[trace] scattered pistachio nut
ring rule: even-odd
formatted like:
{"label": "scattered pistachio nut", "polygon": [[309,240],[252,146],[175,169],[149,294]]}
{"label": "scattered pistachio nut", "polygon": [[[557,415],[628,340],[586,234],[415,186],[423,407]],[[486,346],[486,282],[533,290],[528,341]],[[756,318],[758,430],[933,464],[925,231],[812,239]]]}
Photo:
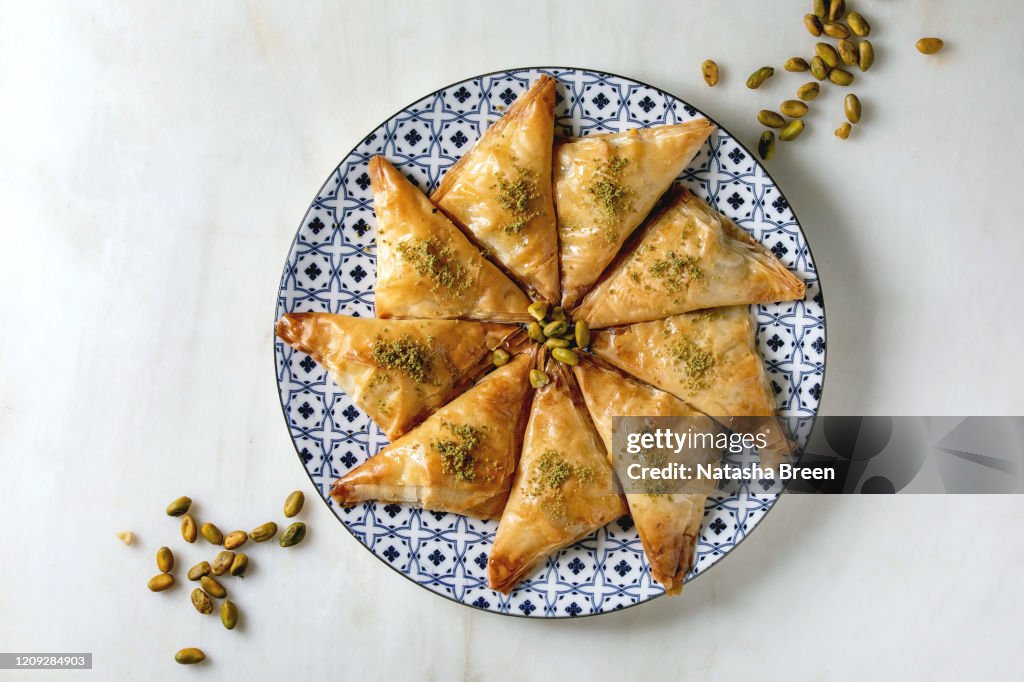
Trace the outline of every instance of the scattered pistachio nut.
{"label": "scattered pistachio nut", "polygon": [[173,586],[175,582],[173,575],[166,573],[160,573],[149,580],[147,585],[150,590],[154,592],[158,592],[166,590]]}
{"label": "scattered pistachio nut", "polygon": [[529,338],[535,342],[539,343],[543,343],[545,339],[542,327],[538,322],[530,322],[527,328]]}
{"label": "scattered pistachio nut", "polygon": [[238,619],[238,610],[236,605],[230,600],[225,600],[222,604],[220,611],[220,614],[222,623],[227,630],[232,630],[236,627]]}
{"label": "scattered pistachio nut", "polygon": [[934,37],[926,37],[917,41],[916,46],[918,51],[924,54],[934,54],[940,51],[944,47],[944,42],[942,39]]}
{"label": "scattered pistachio nut", "polygon": [[847,17],[847,23],[852,32],[856,35],[861,37],[865,37],[869,35],[871,30],[870,24],[867,21],[860,13],[854,11],[849,13]]}
{"label": "scattered pistachio nut", "polygon": [[212,576],[207,575],[201,577],[200,584],[203,590],[212,597],[219,598],[225,597],[227,593],[225,588]]}
{"label": "scattered pistachio nut", "polygon": [[249,534],[249,538],[255,542],[260,543],[272,539],[277,533],[278,527],[275,522],[267,522],[253,529]]}
{"label": "scattered pistachio nut", "polygon": [[785,123],[785,119],[779,113],[765,109],[761,109],[757,115],[757,119],[761,124],[771,128],[781,128]]}
{"label": "scattered pistachio nut", "polygon": [[180,664],[187,665],[196,664],[202,662],[206,658],[205,654],[201,649],[193,647],[180,649],[175,655],[175,661]]}
{"label": "scattered pistachio nut", "polygon": [[200,588],[196,587],[192,592],[190,598],[195,609],[200,613],[206,615],[212,613],[213,609],[213,605],[209,595]]}
{"label": "scattered pistachio nut", "polygon": [[844,39],[849,38],[851,34],[849,29],[844,25],[835,21],[827,20],[822,22],[822,29],[824,34],[830,37],[838,39]]}
{"label": "scattered pistachio nut", "polygon": [[556,320],[545,325],[543,332],[546,337],[558,336],[566,331],[568,327],[564,320]]}
{"label": "scattered pistachio nut", "polygon": [[774,75],[774,68],[769,66],[764,66],[755,70],[748,78],[746,82],[746,86],[751,89],[757,89],[768,79]]}
{"label": "scattered pistachio nut", "polygon": [[828,14],[828,5],[827,0],[813,0],[813,16],[824,19]]}
{"label": "scattered pistachio nut", "polygon": [[304,493],[299,490],[294,490],[286,499],[283,511],[286,518],[291,518],[297,515],[303,507],[304,503]]}
{"label": "scattered pistachio nut", "polygon": [[769,130],[762,133],[758,143],[758,150],[760,157],[764,160],[769,160],[774,157],[775,145],[775,134]]}
{"label": "scattered pistachio nut", "polygon": [[197,581],[202,577],[211,573],[211,564],[207,561],[202,561],[189,569],[187,576],[190,581]]}
{"label": "scattered pistachio nut", "polygon": [[852,128],[851,124],[848,122],[844,122],[841,126],[834,131],[835,136],[839,138],[844,140],[848,138],[851,132]]}
{"label": "scattered pistachio nut", "polygon": [[190,514],[186,513],[182,518],[181,533],[184,540],[189,543],[194,543],[197,538],[197,527],[194,519]]}
{"label": "scattered pistachio nut", "polygon": [[547,385],[550,381],[549,377],[544,371],[537,369],[532,369],[529,376],[532,387],[536,389],[539,389]]}
{"label": "scattered pistachio nut", "polygon": [[201,535],[211,544],[216,545],[221,545],[224,540],[223,534],[217,526],[209,522],[206,522],[202,524],[200,531]]}
{"label": "scattered pistachio nut", "polygon": [[589,324],[582,320],[576,322],[574,332],[576,344],[579,348],[586,348],[590,342],[590,331]]}
{"label": "scattered pistachio nut", "polygon": [[212,564],[211,573],[216,576],[223,575],[231,566],[235,558],[235,553],[231,551],[225,550],[218,553]]}
{"label": "scattered pistachio nut", "polygon": [[873,65],[874,59],[874,54],[873,45],[867,40],[863,40],[858,45],[858,64],[861,71],[866,72]]}
{"label": "scattered pistachio nut", "polygon": [[821,81],[828,77],[829,68],[822,58],[819,55],[812,58],[810,65],[810,70],[812,74],[817,80]]}
{"label": "scattered pistachio nut", "polygon": [[164,546],[159,548],[156,554],[156,563],[159,571],[163,573],[169,573],[173,570],[174,562],[173,554],[168,547]]}
{"label": "scattered pistachio nut", "polygon": [[830,71],[828,75],[829,80],[836,85],[847,86],[853,83],[855,79],[853,74],[845,70],[836,68]]}
{"label": "scattered pistachio nut", "polygon": [[121,531],[115,534],[125,545],[131,545],[134,539],[134,534],[130,531]]}
{"label": "scattered pistachio nut", "polygon": [[554,321],[566,321],[566,315],[564,309],[560,306],[555,306],[551,311],[550,318]]}
{"label": "scattered pistachio nut", "polygon": [[548,338],[544,345],[549,349],[560,348],[568,348],[571,344],[569,340],[567,339],[556,337]]}
{"label": "scattered pistachio nut", "polygon": [[816,99],[820,92],[820,87],[817,82],[811,81],[801,86],[797,91],[797,96],[804,101],[810,101]]}
{"label": "scattered pistachio nut", "polygon": [[701,68],[703,77],[708,86],[714,87],[719,81],[719,70],[717,64],[712,60],[708,59],[703,62]]}
{"label": "scattered pistachio nut", "polygon": [[804,129],[805,125],[804,121],[799,119],[795,119],[788,122],[784,128],[779,132],[779,139],[783,141],[791,141],[796,139],[801,134]]}
{"label": "scattered pistachio nut", "polygon": [[224,537],[224,547],[228,550],[234,550],[244,545],[248,538],[247,534],[241,530],[237,530],[229,533]]}
{"label": "scattered pistachio nut", "polygon": [[846,12],[846,5],[845,0],[831,0],[829,7],[828,16],[831,21],[838,21],[842,19]]}
{"label": "scattered pistachio nut", "polygon": [[169,504],[166,509],[167,515],[176,517],[180,517],[189,511],[192,501],[189,497],[183,496],[176,499]]}
{"label": "scattered pistachio nut", "polygon": [[815,37],[822,35],[823,30],[820,18],[814,14],[808,14],[804,16],[804,24],[810,34]]}
{"label": "scattered pistachio nut", "polygon": [[501,367],[508,363],[510,359],[509,353],[505,350],[500,348],[493,351],[492,358],[492,362],[495,367]]}
{"label": "scattered pistachio nut", "polygon": [[837,41],[837,50],[842,61],[847,65],[854,65],[858,63],[858,52],[856,47],[851,41],[844,39]]}
{"label": "scattered pistachio nut", "polygon": [[804,116],[808,110],[808,106],[803,102],[799,100],[786,100],[780,104],[780,110],[783,115],[793,118],[799,118]]}
{"label": "scattered pistachio nut", "polygon": [[242,553],[238,553],[233,560],[228,571],[229,574],[236,577],[244,577],[248,564],[248,558],[246,554]]}
{"label": "scattered pistachio nut", "polygon": [[784,67],[785,70],[791,72],[805,72],[809,69],[809,65],[807,61],[800,57],[792,57],[785,62]]}
{"label": "scattered pistachio nut", "polygon": [[528,312],[536,321],[542,321],[547,315],[549,307],[547,302],[542,301],[534,301],[528,308]]}
{"label": "scattered pistachio nut", "polygon": [[304,538],[306,534],[306,525],[301,522],[295,522],[290,525],[282,534],[279,539],[279,543],[281,547],[291,547],[300,543]]}
{"label": "scattered pistachio nut", "polygon": [[553,348],[551,354],[554,359],[566,364],[573,366],[577,365],[579,361],[579,356],[575,351],[567,348]]}
{"label": "scattered pistachio nut", "polygon": [[850,93],[845,96],[844,101],[844,110],[847,118],[850,123],[859,123],[861,119],[862,109],[861,103],[857,95]]}
{"label": "scattered pistachio nut", "polygon": [[818,42],[815,46],[816,53],[830,68],[834,68],[838,66],[840,61],[840,57],[836,50],[830,44],[822,42]]}

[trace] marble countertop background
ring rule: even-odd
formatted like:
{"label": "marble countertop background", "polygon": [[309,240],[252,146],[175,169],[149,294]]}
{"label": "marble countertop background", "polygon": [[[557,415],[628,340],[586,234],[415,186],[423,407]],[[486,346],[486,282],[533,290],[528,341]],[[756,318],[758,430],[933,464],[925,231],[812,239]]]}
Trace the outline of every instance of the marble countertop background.
{"label": "marble countertop background", "polygon": [[[804,79],[782,72],[755,93],[742,84],[751,70],[814,49],[801,21],[810,0],[651,2],[202,2],[0,1],[0,283],[5,311],[0,338],[0,514],[4,529],[0,563],[0,651],[93,651],[92,673],[0,672],[0,679],[466,679],[1013,679],[1020,673],[1024,499],[1017,497],[786,498],[743,546],[678,598],[577,622],[510,619],[447,603],[387,570],[342,529],[314,495],[293,452],[278,404],[271,363],[273,304],[286,251],[308,202],[337,161],[372,127],[407,103],[449,82],[499,68],[548,64],[604,69],[644,80],[693,102],[753,146],[759,132],[754,113],[787,98]],[[1017,69],[1024,60],[1024,6],[1005,0],[984,3],[851,1],[873,24],[877,64],[854,88],[864,102],[864,120],[845,143],[831,135],[841,120],[841,93],[832,88],[814,103],[803,138],[780,146],[770,168],[802,221],[821,274],[830,328],[824,408],[829,414],[1019,414],[1023,411],[1020,301],[1024,238],[1019,215],[1022,139]],[[191,494],[203,515],[229,530],[277,518],[285,494],[305,489],[310,537],[293,552],[256,547],[252,576],[233,589],[244,619],[234,633],[191,610],[185,589],[154,596],[145,590],[155,548],[170,543],[184,568],[208,554],[183,542],[162,508],[176,495]],[[188,671],[172,662],[173,651],[191,644],[205,648],[211,660]],[[947,39],[943,53],[924,58],[912,46],[924,34]],[[700,79],[699,64],[716,58],[723,82],[711,90]],[[125,548],[113,535],[123,528],[137,532],[137,544]]]}

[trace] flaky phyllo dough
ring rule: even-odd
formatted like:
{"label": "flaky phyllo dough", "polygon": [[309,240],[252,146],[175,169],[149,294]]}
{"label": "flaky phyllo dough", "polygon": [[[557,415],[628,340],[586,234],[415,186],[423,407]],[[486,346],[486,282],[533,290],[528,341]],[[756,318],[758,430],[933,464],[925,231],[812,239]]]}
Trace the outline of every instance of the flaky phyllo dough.
{"label": "flaky phyllo dough", "polygon": [[[619,495],[611,462],[612,416],[773,416],[777,405],[759,352],[747,304],[802,299],[804,284],[747,233],[692,194],[672,185],[715,130],[707,119],[554,142],[555,80],[544,75],[449,169],[429,199],[382,155],[369,159],[376,223],[375,320],[320,313],[290,313],[277,322],[278,337],[322,365],[354,404],[370,416],[392,443],[335,482],[330,493],[343,506],[383,500],[500,521],[487,569],[490,587],[508,593],[559,551],[628,512],[632,514],[655,580],[676,595],[692,568],[704,510],[704,495]],[[523,329],[531,299],[562,304],[569,318],[595,329],[573,370],[552,357],[558,349],[534,346]],[[534,380],[530,372],[544,370],[548,383]]]}

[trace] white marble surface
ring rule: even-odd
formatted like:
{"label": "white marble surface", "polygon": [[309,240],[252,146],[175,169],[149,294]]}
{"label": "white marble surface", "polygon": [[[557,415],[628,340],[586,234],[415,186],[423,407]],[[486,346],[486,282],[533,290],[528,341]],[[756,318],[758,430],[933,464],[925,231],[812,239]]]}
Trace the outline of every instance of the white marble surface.
{"label": "white marble surface", "polygon": [[[407,102],[451,81],[505,66],[548,64],[602,68],[651,82],[694,102],[751,144],[756,138],[755,111],[787,97],[803,79],[782,73],[756,93],[742,86],[752,68],[812,50],[800,19],[810,2],[498,2],[23,2],[0,0],[0,282],[6,313],[0,341],[0,504],[5,548],[0,553],[0,651],[94,651],[96,669],[67,679],[287,679],[327,675],[341,679],[819,679],[817,680],[1018,678],[1024,500],[1018,497],[787,498],[744,546],[678,598],[579,622],[540,622],[478,613],[433,596],[390,572],[346,534],[317,499],[308,505],[309,539],[296,552],[257,547],[252,577],[235,589],[245,625],[231,634],[190,610],[185,589],[153,596],[145,590],[156,546],[183,545],[162,507],[185,492],[225,528],[247,527],[276,516],[287,491],[309,488],[281,419],[271,366],[271,318],[280,269],[296,224],[324,177],[363,134]],[[821,273],[828,312],[829,353],[824,405],[829,413],[993,414],[1022,413],[1019,305],[1024,238],[1019,219],[1022,97],[1015,69],[1024,59],[1019,2],[853,2],[876,26],[877,65],[855,88],[865,103],[865,121],[844,144],[830,134],[841,120],[839,92],[821,96],[799,143],[783,145],[771,167],[803,222]],[[205,647],[212,660],[196,670],[179,669],[170,657],[181,646]],[[932,59],[915,53],[913,42],[928,33],[947,38],[947,50]],[[724,81],[712,91],[699,78],[699,63],[709,56],[719,61]],[[124,527],[138,532],[138,544],[125,548],[112,535]],[[58,673],[0,673],[0,679],[58,679]],[[179,554],[186,567],[201,557],[198,545]]]}

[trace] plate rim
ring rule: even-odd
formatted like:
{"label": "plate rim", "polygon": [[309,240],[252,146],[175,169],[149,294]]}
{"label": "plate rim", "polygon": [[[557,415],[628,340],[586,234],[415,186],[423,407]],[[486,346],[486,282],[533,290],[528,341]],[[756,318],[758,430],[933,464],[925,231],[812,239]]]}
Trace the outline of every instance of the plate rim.
{"label": "plate rim", "polygon": [[[290,254],[298,241],[308,209],[332,179],[334,172],[346,158],[354,154],[369,134],[424,99],[432,97],[461,83],[499,75],[528,71],[554,72],[559,71],[587,72],[634,82],[670,96],[674,99],[689,105],[688,101],[661,87],[636,78],[605,70],[573,66],[538,65],[504,68],[460,78],[414,99],[385,118],[369,132],[360,137],[354,147],[349,150],[329,173],[303,214],[289,245],[278,286],[278,292],[287,274]],[[555,615],[537,616],[493,610],[462,601],[431,589],[417,581],[370,550],[370,555],[404,579],[429,593],[443,598],[453,603],[495,616],[518,618],[526,620],[576,620],[617,613],[653,602],[667,596],[665,592],[642,601],[608,610],[575,615]],[[820,272],[810,244],[793,204],[789,201],[778,182],[743,142],[701,109],[700,113],[719,129],[726,131],[739,147],[759,165],[791,210],[805,244],[817,277],[818,294],[821,299],[823,336],[828,339],[827,312]],[[328,502],[319,491],[319,487],[303,461],[290,428],[284,399],[279,388],[276,352],[276,334],[271,334],[271,358],[282,417],[297,459],[309,482],[318,493],[319,501],[326,505],[332,516],[361,547],[369,549],[333,510]],[[755,526],[741,537],[728,552],[716,561],[715,565],[721,564],[753,533],[776,507],[785,492],[784,488]],[[808,434],[813,434],[826,386],[828,346],[826,342],[822,362],[821,391]],[[710,571],[703,571],[686,577],[685,586]],[[275,298],[273,325],[276,330],[277,318],[277,302]],[[558,74],[551,73],[552,77],[558,80]]]}

